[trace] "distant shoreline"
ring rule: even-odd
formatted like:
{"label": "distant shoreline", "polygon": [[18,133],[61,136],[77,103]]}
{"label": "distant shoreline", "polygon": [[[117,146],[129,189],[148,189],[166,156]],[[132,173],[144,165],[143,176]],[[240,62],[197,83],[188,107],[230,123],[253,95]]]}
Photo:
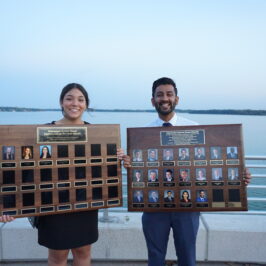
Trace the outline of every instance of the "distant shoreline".
{"label": "distant shoreline", "polygon": [[[251,115],[262,116],[266,116],[266,110],[262,110],[240,109],[220,109],[198,110],[188,109],[180,110],[182,109],[177,109],[175,110],[179,113],[200,114],[212,114],[233,115]],[[61,109],[55,108],[34,108],[14,107],[0,107],[0,112],[34,112],[55,111],[61,111]],[[155,110],[151,109],[133,109],[135,110],[129,109],[99,109],[89,108],[88,112],[156,112]]]}

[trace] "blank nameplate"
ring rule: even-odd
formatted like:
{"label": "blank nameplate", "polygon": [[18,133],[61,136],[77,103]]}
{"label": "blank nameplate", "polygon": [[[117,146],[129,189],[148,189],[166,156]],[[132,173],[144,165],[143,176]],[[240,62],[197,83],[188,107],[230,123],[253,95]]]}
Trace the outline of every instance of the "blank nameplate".
{"label": "blank nameplate", "polygon": [[79,204],[75,204],[74,208],[75,206],[75,209],[84,209],[88,208],[89,204],[88,206],[88,203],[77,203]]}
{"label": "blank nameplate", "polygon": [[70,164],[70,160],[59,160],[55,162],[57,163],[55,164],[60,165],[69,165]]}
{"label": "blank nameplate", "polygon": [[212,202],[212,207],[215,208],[215,207],[218,208],[225,207],[225,202]]}
{"label": "blank nameplate", "polygon": [[86,181],[78,181],[74,183],[75,188],[76,187],[83,186],[87,186],[88,184],[88,182]]}
{"label": "blank nameplate", "polygon": [[198,203],[197,202],[196,207],[200,207],[205,208],[209,206],[209,204],[207,203]]}
{"label": "blank nameplate", "polygon": [[109,179],[107,180],[106,181],[107,184],[119,183],[119,179]]}
{"label": "blank nameplate", "polygon": [[71,210],[72,208],[70,204],[66,205],[61,205],[57,206],[57,209],[58,211]]}
{"label": "blank nameplate", "polygon": [[23,191],[28,190],[26,191],[31,190],[36,190],[36,185],[23,185],[19,188]]}
{"label": "blank nameplate", "polygon": [[118,205],[120,204],[120,200],[116,199],[118,200],[108,200],[107,202],[107,206]]}
{"label": "blank nameplate", "polygon": [[61,183],[57,183],[57,188],[62,188],[71,187],[71,183],[69,182],[63,182]]}
{"label": "blank nameplate", "polygon": [[35,162],[33,161],[29,162],[20,162],[20,166],[23,167],[34,167],[35,166]]}
{"label": "blank nameplate", "polygon": [[93,202],[91,203],[91,207],[97,207],[104,206],[104,202],[102,201],[98,201],[100,202]]}
{"label": "blank nameplate", "polygon": [[16,163],[2,163],[1,166],[3,168],[15,168],[16,167]]}
{"label": "blank nameplate", "polygon": [[8,215],[12,216],[17,215],[18,211],[16,210],[12,210],[8,211],[2,211],[2,215]]}
{"label": "blank nameplate", "polygon": [[228,207],[237,208],[235,207],[239,208],[243,206],[242,205],[241,202],[228,202]]}
{"label": "blank nameplate", "polygon": [[87,162],[87,160],[85,159],[75,159],[74,162],[74,164],[86,164]]}
{"label": "blank nameplate", "polygon": [[44,213],[53,212],[55,211],[55,207],[53,206],[50,206],[46,207],[40,207],[40,213]]}
{"label": "blank nameplate", "polygon": [[39,161],[39,166],[52,166],[53,165],[53,161],[49,160],[47,161]]}
{"label": "blank nameplate", "polygon": [[30,208],[28,209],[23,209],[21,210],[21,214],[35,214],[36,212],[36,208]]}
{"label": "blank nameplate", "polygon": [[190,202],[181,202],[180,205],[180,207],[185,208],[191,208],[192,207],[192,203]]}
{"label": "blank nameplate", "polygon": [[54,184],[40,184],[39,186],[40,190],[47,189],[53,189],[54,188]]}
{"label": "blank nameplate", "polygon": [[92,180],[91,183],[91,185],[102,185],[103,184],[103,180]]}
{"label": "blank nameplate", "polygon": [[3,187],[1,188],[1,192],[16,192],[17,190],[17,186],[9,186],[7,187]]}
{"label": "blank nameplate", "polygon": [[99,159],[91,159],[90,162],[91,164],[98,163],[102,163],[103,159],[101,158],[97,158]]}
{"label": "blank nameplate", "polygon": [[109,162],[117,162],[119,160],[116,158],[107,158],[106,160],[107,164]]}

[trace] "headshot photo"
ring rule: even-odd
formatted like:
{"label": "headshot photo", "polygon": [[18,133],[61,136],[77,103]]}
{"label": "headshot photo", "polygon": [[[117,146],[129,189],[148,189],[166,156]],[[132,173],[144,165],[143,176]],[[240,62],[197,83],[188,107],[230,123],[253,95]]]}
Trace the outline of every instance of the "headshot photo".
{"label": "headshot photo", "polygon": [[179,155],[178,159],[182,161],[190,160],[189,153],[189,149],[187,148],[179,148]]}
{"label": "headshot photo", "polygon": [[173,149],[163,149],[163,160],[167,161],[172,160],[173,160]]}
{"label": "headshot photo", "polygon": [[31,146],[22,146],[22,159],[32,159],[33,157],[33,147]]}
{"label": "headshot photo", "polygon": [[157,161],[158,159],[158,150],[156,149],[148,149],[148,161],[153,162],[153,161]]}
{"label": "headshot photo", "polygon": [[133,162],[139,162],[143,161],[142,154],[142,150],[138,149],[134,149],[136,150],[133,150]]}
{"label": "headshot photo", "polygon": [[191,202],[190,191],[191,190],[181,190],[180,193],[180,201],[183,202]]}
{"label": "headshot photo", "polygon": [[194,159],[197,160],[202,160],[206,159],[206,154],[205,156],[206,152],[205,154],[205,148],[203,147],[196,147],[194,150]]}
{"label": "headshot photo", "polygon": [[164,193],[164,202],[174,202],[174,191],[172,190],[165,190]]}
{"label": "headshot photo", "polygon": [[149,169],[148,172],[148,182],[158,182],[158,170],[156,169]]}
{"label": "headshot photo", "polygon": [[237,159],[238,157],[238,152],[237,147],[227,147],[227,159]]}
{"label": "headshot photo", "polygon": [[206,169],[204,168],[197,168],[196,171],[196,180],[199,181],[205,181],[206,179]]}
{"label": "headshot photo", "polygon": [[148,201],[151,203],[157,203],[159,199],[158,195],[158,191],[156,190],[153,190],[149,191],[148,197]]}
{"label": "headshot photo", "polygon": [[196,201],[199,202],[207,202],[208,200],[207,195],[207,191],[205,190],[199,190],[195,193],[197,193]]}
{"label": "headshot photo", "polygon": [[211,159],[214,160],[222,159],[221,147],[211,147],[210,149]]}
{"label": "headshot photo", "polygon": [[179,180],[182,182],[186,182],[190,181],[190,170],[188,169],[180,169],[179,172]]}
{"label": "headshot photo", "polygon": [[139,190],[135,191],[134,190],[133,197],[133,202],[136,203],[143,203],[143,191]]}
{"label": "headshot photo", "polygon": [[217,181],[221,180],[223,179],[222,174],[222,168],[212,168],[212,180]]}
{"label": "headshot photo", "polygon": [[174,179],[174,170],[172,169],[164,169],[164,181],[167,182],[172,182]]}
{"label": "headshot photo", "polygon": [[143,177],[142,170],[133,170],[133,182],[143,182]]}
{"label": "headshot photo", "polygon": [[234,181],[235,180],[239,180],[238,168],[228,168],[228,180]]}
{"label": "headshot photo", "polygon": [[51,158],[51,146],[49,145],[44,145],[40,146],[40,158],[44,159],[49,158]]}
{"label": "headshot photo", "polygon": [[3,146],[2,149],[2,156],[3,160],[14,160],[15,158],[15,147],[13,146]]}

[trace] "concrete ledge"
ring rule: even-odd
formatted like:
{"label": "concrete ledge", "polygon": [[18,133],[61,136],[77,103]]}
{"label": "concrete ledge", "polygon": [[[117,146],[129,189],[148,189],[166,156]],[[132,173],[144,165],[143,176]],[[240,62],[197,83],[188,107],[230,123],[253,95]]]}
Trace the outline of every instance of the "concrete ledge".
{"label": "concrete ledge", "polygon": [[[197,240],[197,261],[218,261],[266,263],[266,216],[262,215],[216,214],[206,214],[201,214],[201,220]],[[115,260],[128,261],[147,261],[147,252],[146,245],[142,231],[141,220],[141,213],[113,213],[109,212],[110,222],[99,222],[99,240],[92,246],[92,257],[94,260],[109,261]],[[26,218],[16,219],[13,223],[0,224],[0,236],[2,236],[0,241],[0,261],[28,261],[47,260],[47,249],[37,244],[37,230],[33,229]],[[176,260],[175,250],[172,235],[171,233],[168,246],[167,260]],[[129,218],[128,222],[126,218]]]}

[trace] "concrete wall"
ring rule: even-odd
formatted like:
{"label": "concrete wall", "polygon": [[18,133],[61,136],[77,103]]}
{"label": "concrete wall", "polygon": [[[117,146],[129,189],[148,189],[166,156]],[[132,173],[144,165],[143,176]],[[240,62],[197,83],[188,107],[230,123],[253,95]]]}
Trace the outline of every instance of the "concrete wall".
{"label": "concrete wall", "polygon": [[[266,264],[266,215],[224,214],[212,214],[206,213],[201,215],[200,226],[197,239],[197,261],[209,261],[246,262],[261,263]],[[99,222],[100,236],[98,241],[93,245],[92,252],[92,258],[102,260],[147,260],[147,254],[146,246],[141,226],[141,213],[119,213],[109,213],[110,218],[110,222]],[[13,223],[0,224],[0,261],[47,260],[47,249],[42,247],[37,244],[37,231],[33,229],[26,218],[16,219]],[[171,235],[168,248],[167,259],[176,259],[172,236]]]}

